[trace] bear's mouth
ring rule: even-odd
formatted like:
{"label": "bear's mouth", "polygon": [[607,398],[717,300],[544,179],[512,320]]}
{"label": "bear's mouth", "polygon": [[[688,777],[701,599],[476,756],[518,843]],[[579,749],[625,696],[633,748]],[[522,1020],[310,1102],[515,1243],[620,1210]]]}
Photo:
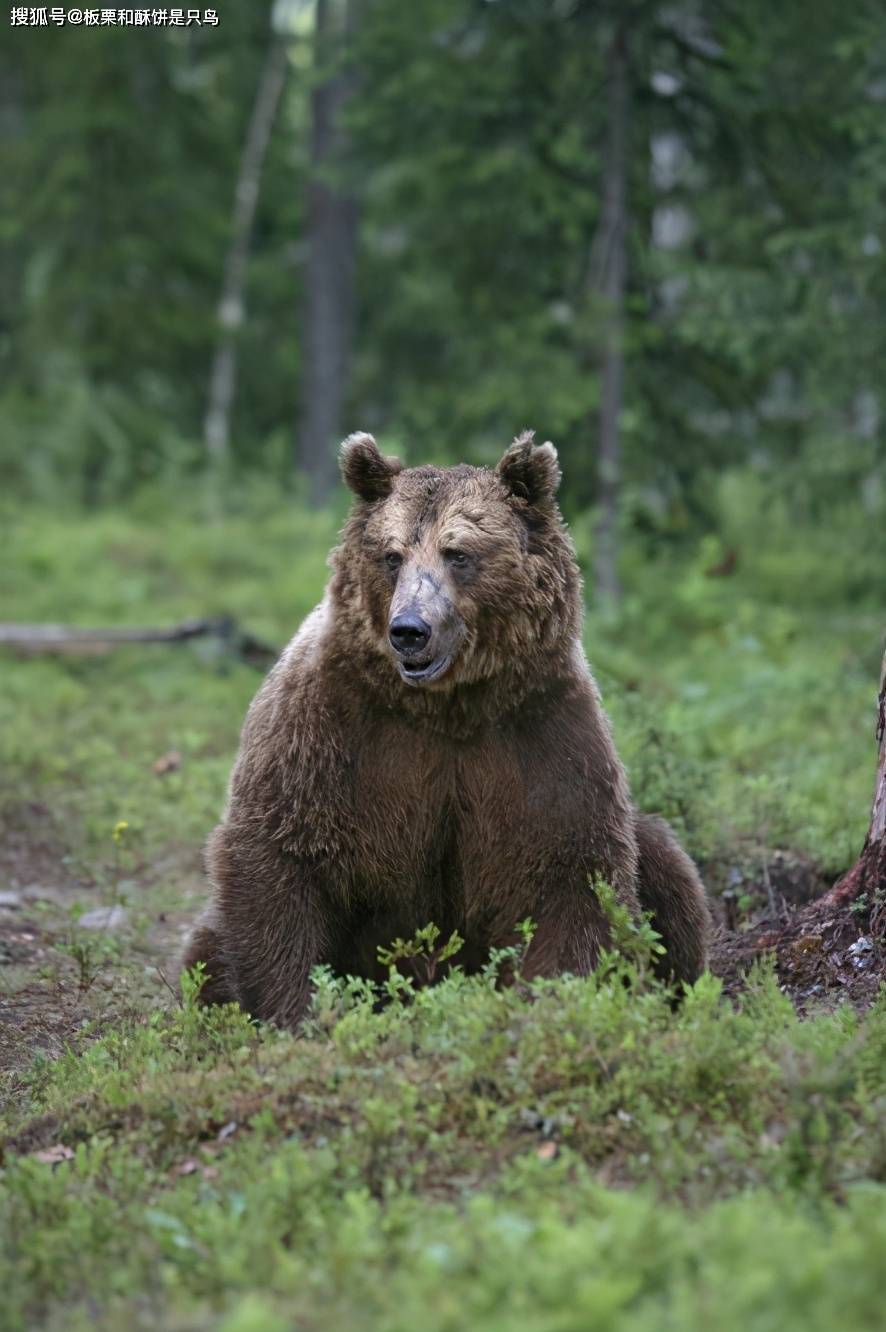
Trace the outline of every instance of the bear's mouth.
{"label": "bear's mouth", "polygon": [[442,676],[452,663],[452,655],[446,655],[424,663],[402,660],[397,661],[398,667],[401,677],[406,683],[415,686],[428,684]]}

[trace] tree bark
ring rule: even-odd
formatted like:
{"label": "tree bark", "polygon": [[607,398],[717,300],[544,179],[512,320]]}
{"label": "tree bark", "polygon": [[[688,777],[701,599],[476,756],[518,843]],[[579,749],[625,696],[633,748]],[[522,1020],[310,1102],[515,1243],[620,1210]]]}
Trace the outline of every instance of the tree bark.
{"label": "tree bark", "polygon": [[627,255],[628,215],[627,186],[630,97],[626,30],[623,21],[617,24],[609,51],[607,74],[607,123],[603,165],[603,194],[601,218],[591,251],[591,288],[603,306],[604,316],[600,378],[600,401],[597,462],[599,511],[594,549],[594,574],[597,596],[605,603],[616,606],[622,597],[618,569],[618,532],[621,486],[621,455],[620,422],[622,408],[624,367],[625,302],[628,266]]}
{"label": "tree bark", "polygon": [[356,26],[356,0],[317,0],[315,38],[315,68],[319,78],[311,97],[311,173],[307,202],[307,228],[308,248],[302,315],[302,383],[297,448],[298,460],[309,478],[314,499],[323,502],[336,481],[336,447],[341,436],[342,412],[349,379],[355,309],[355,288],[358,200],[340,177],[348,144],[342,118],[354,89],[354,71],[348,63],[348,48]]}
{"label": "tree bark", "polygon": [[886,653],[884,653],[880,676],[875,733],[878,744],[878,760],[870,824],[861,854],[853,867],[822,900],[829,907],[842,906],[863,897],[870,910],[870,926],[872,933],[886,934]]}
{"label": "tree bark", "polygon": [[871,824],[868,839],[868,846],[876,845],[886,852],[886,652],[884,652],[879,689],[876,733],[879,744],[879,757]]}
{"label": "tree bark", "polygon": [[879,745],[877,772],[869,831],[857,866],[859,895],[864,892],[872,908],[871,929],[879,934],[886,930],[886,651],[884,654],[881,671],[877,710],[876,736]]}
{"label": "tree bark", "polygon": [[208,456],[217,462],[224,461],[229,451],[231,413],[236,391],[238,365],[237,342],[245,311],[245,285],[251,238],[265,156],[287,74],[288,57],[285,43],[275,33],[271,38],[260,76],[239,168],[231,224],[231,238],[224,266],[222,288],[217,314],[218,334],[209,381],[204,427],[204,440]]}
{"label": "tree bark", "polygon": [[867,836],[857,861],[829,890],[777,923],[774,912],[762,925],[723,939],[717,971],[727,978],[727,992],[736,993],[750,964],[764,953],[774,953],[782,989],[802,1004],[835,992],[855,1005],[865,1007],[873,1001],[886,975],[886,657],[884,653],[880,676],[875,730],[878,752],[873,802]]}

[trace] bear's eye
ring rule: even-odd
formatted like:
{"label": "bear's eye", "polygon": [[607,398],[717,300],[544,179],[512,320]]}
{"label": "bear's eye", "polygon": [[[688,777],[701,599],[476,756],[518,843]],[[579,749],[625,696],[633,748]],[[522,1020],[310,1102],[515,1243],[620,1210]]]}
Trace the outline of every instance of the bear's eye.
{"label": "bear's eye", "polygon": [[384,561],[387,568],[390,572],[396,572],[401,566],[403,561],[401,553],[394,551],[387,551],[384,556]]}
{"label": "bear's eye", "polygon": [[464,569],[470,564],[470,556],[464,551],[453,549],[448,549],[443,552],[443,557],[447,564],[456,569]]}

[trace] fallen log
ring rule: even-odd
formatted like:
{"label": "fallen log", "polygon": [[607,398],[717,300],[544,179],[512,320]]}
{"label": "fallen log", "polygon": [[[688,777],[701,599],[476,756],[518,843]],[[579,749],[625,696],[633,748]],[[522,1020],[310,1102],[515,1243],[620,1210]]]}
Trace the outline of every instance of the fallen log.
{"label": "fallen log", "polygon": [[190,619],[168,627],[128,627],[95,629],[56,624],[0,623],[0,647],[7,647],[22,655],[57,654],[87,655],[106,652],[121,646],[152,643],[165,644],[189,641],[198,638],[217,638],[226,652],[259,667],[266,667],[276,660],[277,650],[239,627],[230,616]]}

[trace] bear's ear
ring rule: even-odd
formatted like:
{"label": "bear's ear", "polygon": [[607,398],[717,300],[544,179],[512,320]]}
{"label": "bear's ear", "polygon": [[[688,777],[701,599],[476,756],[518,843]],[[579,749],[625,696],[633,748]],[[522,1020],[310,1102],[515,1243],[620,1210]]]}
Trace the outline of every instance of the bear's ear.
{"label": "bear's ear", "polygon": [[525,431],[514,440],[497,465],[496,474],[511,493],[526,500],[532,505],[553,500],[560,482],[561,476],[556,449],[550,441],[538,446],[534,445],[534,431]]}
{"label": "bear's ear", "polygon": [[360,498],[371,502],[388,496],[391,492],[394,476],[401,471],[403,465],[398,458],[382,456],[373,437],[367,433],[357,432],[345,439],[340,448],[340,464],[343,478],[348,487]]}

